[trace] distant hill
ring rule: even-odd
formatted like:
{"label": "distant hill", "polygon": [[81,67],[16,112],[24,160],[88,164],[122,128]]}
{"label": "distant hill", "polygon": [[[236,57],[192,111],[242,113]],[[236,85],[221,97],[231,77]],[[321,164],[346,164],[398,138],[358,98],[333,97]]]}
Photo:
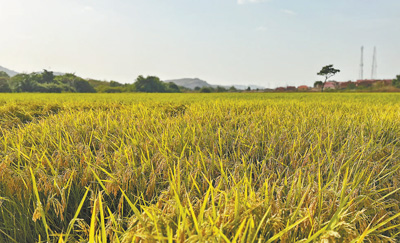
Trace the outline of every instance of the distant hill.
{"label": "distant hill", "polygon": [[193,89],[196,87],[201,87],[199,88],[206,87],[212,87],[212,85],[211,85],[205,81],[197,78],[181,78],[183,79],[166,80],[163,82],[172,82],[179,86],[182,86],[186,88]]}
{"label": "distant hill", "polygon": [[0,71],[3,71],[7,73],[10,77],[14,76],[18,74],[18,72],[8,69],[4,67],[0,66]]}
{"label": "distant hill", "polygon": [[[20,73],[17,72],[4,67],[0,66],[0,71],[4,71],[5,72],[11,77],[15,76],[16,75]],[[65,74],[66,73],[58,72],[54,72],[52,73],[56,76],[60,76]],[[38,71],[40,72],[35,72],[38,73],[42,73],[42,71]],[[47,70],[50,71],[52,70]]]}
{"label": "distant hill", "polygon": [[220,86],[226,88],[230,88],[228,87],[234,86],[236,89],[243,90],[247,89],[249,87],[253,90],[256,89],[265,89],[265,87],[254,85],[247,85],[249,86],[244,85],[214,85],[210,84],[207,82],[198,78],[181,78],[183,79],[166,80],[163,82],[172,82],[178,85],[178,86],[182,86],[186,88],[193,89],[196,87],[201,87],[199,88],[206,87],[212,87],[217,88],[215,87]]}

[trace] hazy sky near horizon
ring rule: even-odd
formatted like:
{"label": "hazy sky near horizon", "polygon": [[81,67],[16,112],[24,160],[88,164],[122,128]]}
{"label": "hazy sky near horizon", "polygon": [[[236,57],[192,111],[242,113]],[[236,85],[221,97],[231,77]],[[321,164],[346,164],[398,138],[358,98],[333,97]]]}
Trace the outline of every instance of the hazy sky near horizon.
{"label": "hazy sky near horizon", "polygon": [[253,84],[271,87],[306,84],[311,85],[322,78],[316,75],[323,65],[332,64],[342,71],[334,78],[341,81],[358,79],[359,75],[360,47],[364,44],[364,77],[369,78],[371,74],[373,47],[377,46],[378,78],[393,78],[400,73],[400,0],[338,0],[332,1],[308,0],[115,0],[0,0],[0,29],[2,33],[0,43],[0,65],[19,72],[31,72],[46,69],[62,72],[73,72],[83,77],[132,83],[138,75],[157,75],[163,80],[179,78],[200,78],[214,84]]}

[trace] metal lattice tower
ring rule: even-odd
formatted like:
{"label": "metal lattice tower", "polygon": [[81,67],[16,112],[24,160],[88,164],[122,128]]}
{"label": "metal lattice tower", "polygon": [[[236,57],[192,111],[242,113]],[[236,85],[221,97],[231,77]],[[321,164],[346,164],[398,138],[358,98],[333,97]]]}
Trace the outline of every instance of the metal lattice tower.
{"label": "metal lattice tower", "polygon": [[365,47],[361,46],[361,55],[360,68],[359,79],[362,80],[363,80],[363,74],[364,62],[363,58],[364,48]]}
{"label": "metal lattice tower", "polygon": [[374,47],[373,59],[372,64],[371,79],[376,79],[377,75],[377,60],[376,47]]}

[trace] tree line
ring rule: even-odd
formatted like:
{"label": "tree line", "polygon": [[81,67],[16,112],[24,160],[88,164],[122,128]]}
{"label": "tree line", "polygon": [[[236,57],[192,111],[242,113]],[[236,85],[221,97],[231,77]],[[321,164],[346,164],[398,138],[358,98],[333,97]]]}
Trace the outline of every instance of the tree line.
{"label": "tree line", "polygon": [[12,77],[10,77],[6,72],[0,72],[0,92],[35,92],[52,93],[71,92],[88,93],[97,92],[94,88],[88,81],[73,74],[55,75],[50,71],[44,70],[40,73],[32,73],[28,74],[24,73],[18,74]]}
{"label": "tree line", "polygon": [[138,77],[133,84],[124,84],[114,81],[103,81],[91,79],[84,79],[71,73],[60,75],[54,75],[53,71],[44,70],[42,71],[44,72],[27,74],[23,73],[10,77],[6,72],[0,71],[0,92],[31,92],[54,93],[68,92],[75,93],[96,93],[94,92],[107,93],[134,92],[143,92],[174,93],[181,92],[184,87],[180,87],[171,82],[167,83],[163,82],[156,76]]}
{"label": "tree line", "polygon": [[193,90],[180,86],[179,86],[172,82],[162,82],[158,76],[149,76],[145,77],[141,75],[137,77],[133,84],[125,84],[114,81],[104,81],[92,79],[84,79],[71,73],[56,75],[52,72],[44,69],[43,72],[37,73],[23,73],[10,77],[6,72],[0,71],[0,92],[11,92],[15,93],[20,92],[63,93],[61,92],[79,93],[111,93],[134,92],[159,93],[169,93],[192,92],[206,93],[223,92],[235,92],[238,90],[233,86],[227,89],[221,86],[213,87],[197,87]]}

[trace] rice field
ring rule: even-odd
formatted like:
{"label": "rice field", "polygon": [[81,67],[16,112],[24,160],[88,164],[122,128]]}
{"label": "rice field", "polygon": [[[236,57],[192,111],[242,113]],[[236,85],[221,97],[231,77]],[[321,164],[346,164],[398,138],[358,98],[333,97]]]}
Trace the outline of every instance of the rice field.
{"label": "rice field", "polygon": [[400,94],[381,94],[322,93],[288,94],[233,94],[0,94],[0,242],[261,242],[399,242],[400,237]]}

